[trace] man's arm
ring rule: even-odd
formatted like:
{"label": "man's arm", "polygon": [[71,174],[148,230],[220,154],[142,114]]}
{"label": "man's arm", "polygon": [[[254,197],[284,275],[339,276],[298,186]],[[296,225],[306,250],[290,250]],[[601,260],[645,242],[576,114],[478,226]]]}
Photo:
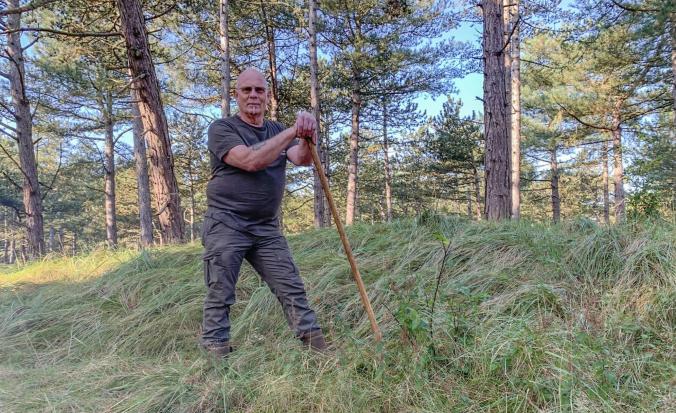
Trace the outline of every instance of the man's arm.
{"label": "man's arm", "polygon": [[249,172],[253,172],[263,170],[279,157],[281,151],[285,149],[296,136],[296,126],[286,129],[269,139],[251,146],[241,145],[235,146],[227,152],[223,159],[224,162],[230,165]]}
{"label": "man's arm", "polygon": [[[299,139],[299,144],[292,147],[288,149],[287,154],[288,159],[293,163],[298,166],[307,166],[313,163],[312,155],[310,146],[306,138]],[[314,143],[316,143],[316,132],[312,138]]]}
{"label": "man's arm", "polygon": [[[309,165],[312,160],[307,142],[302,142],[304,137],[314,137],[316,133],[316,123],[314,117],[310,114],[306,112],[300,112],[297,116],[295,126],[286,129],[273,137],[269,139],[249,147],[245,145],[239,145],[234,147],[227,152],[223,159],[224,162],[232,166],[251,172],[262,170],[269,166],[290,143],[297,136],[301,138],[301,143],[291,148],[287,152],[287,157],[294,163],[298,165]],[[305,150],[298,150],[293,149],[305,144]]]}

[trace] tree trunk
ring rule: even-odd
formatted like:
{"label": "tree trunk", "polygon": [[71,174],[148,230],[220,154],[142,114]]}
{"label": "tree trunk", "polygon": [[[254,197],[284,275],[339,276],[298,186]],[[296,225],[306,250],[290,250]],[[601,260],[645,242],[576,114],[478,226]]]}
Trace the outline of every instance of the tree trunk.
{"label": "tree trunk", "polygon": [[112,95],[108,91],[101,101],[103,119],[105,126],[104,166],[104,172],[105,216],[107,240],[108,247],[113,248],[117,247],[116,206],[115,165],[114,158],[114,143],[113,106]]}
{"label": "tree trunk", "polygon": [[158,81],[151,56],[144,23],[144,19],[139,0],[117,0],[121,23],[121,30],[126,43],[129,65],[133,81],[132,85],[137,91],[139,108],[150,155],[150,179],[152,183],[160,228],[164,242],[169,243],[183,242],[184,237],[183,222],[181,213],[178,187],[173,167],[173,159],[166,118],[163,108]]}
{"label": "tree trunk", "polygon": [[14,264],[16,261],[17,254],[16,253],[16,240],[12,240],[11,243],[10,249],[10,253],[8,261],[9,264]]}
{"label": "tree trunk", "polygon": [[[26,225],[28,245],[28,257],[33,258],[41,256],[45,251],[44,237],[42,199],[38,179],[38,173],[32,137],[32,119],[29,102],[25,87],[25,70],[23,52],[20,39],[21,13],[9,15],[7,19],[7,30],[18,30],[9,34],[6,51],[10,60],[9,71],[10,92],[14,110],[13,116],[15,121],[16,137],[18,148],[20,168],[24,178],[22,185],[24,211],[26,215]],[[10,0],[6,3],[11,10],[20,6],[20,0]]]}
{"label": "tree trunk", "polygon": [[672,96],[673,126],[671,131],[671,135],[672,141],[676,138],[676,13],[671,12],[669,16],[669,22],[671,50],[671,57],[672,79]]}
{"label": "tree trunk", "polygon": [[622,104],[622,100],[618,100],[613,111],[613,128],[612,132],[613,140],[613,150],[614,166],[613,170],[614,180],[614,194],[615,216],[616,223],[624,220],[625,214],[625,199],[623,179],[624,179],[622,146],[621,137],[621,116],[620,111]]}
{"label": "tree trunk", "polygon": [[468,187],[467,185],[465,193],[466,191],[467,211],[467,215],[470,220],[472,219],[473,215],[472,199],[471,192],[469,186]]}
{"label": "tree trunk", "polygon": [[189,212],[190,216],[190,238],[191,242],[195,242],[195,208],[196,210],[195,190],[193,174],[192,162],[193,160],[191,155],[188,160],[187,165],[189,181],[190,201],[190,208]]}
{"label": "tree trunk", "polygon": [[520,70],[520,23],[519,0],[512,0],[512,7],[510,7],[511,21],[514,28],[511,40],[511,64],[510,68],[511,72],[511,148],[511,219],[520,219],[520,144],[521,110],[520,99],[521,95]]}
{"label": "tree trunk", "polygon": [[480,178],[478,168],[473,163],[473,173],[475,193],[475,201],[476,207],[475,214],[478,221],[482,221],[481,204],[481,199]]}
{"label": "tree trunk", "polygon": [[352,225],[358,210],[357,198],[358,184],[358,162],[359,140],[359,118],[361,106],[361,99],[358,76],[354,72],[352,83],[352,106],[351,129],[349,154],[348,175],[346,218],[346,225]]}
{"label": "tree trunk", "polygon": [[[319,157],[326,172],[328,175],[328,166],[325,160],[323,142],[321,130],[321,109],[319,97],[318,65],[317,54],[316,24],[316,18],[317,0],[309,0],[309,23],[308,27],[309,37],[310,71],[310,80],[311,84],[310,93],[312,110],[317,124],[317,149]],[[327,226],[328,222],[326,215],[328,210],[321,182],[317,170],[313,168],[314,210],[314,224],[316,228]]]}
{"label": "tree trunk", "polygon": [[388,121],[387,101],[384,97],[383,100],[383,158],[385,182],[385,199],[386,209],[385,214],[386,222],[391,222],[392,218],[392,195],[391,191],[392,179],[391,168],[389,160],[389,146],[387,129]]}
{"label": "tree trunk", "polygon": [[509,121],[506,108],[505,74],[503,41],[504,37],[503,12],[502,0],[483,0],[482,7],[484,16],[483,43],[484,75],[484,121],[486,145],[485,152],[485,214],[488,219],[495,220],[508,219],[510,215],[511,204],[510,199],[510,162]]}
{"label": "tree trunk", "polygon": [[137,102],[138,100],[136,92],[132,89],[131,93],[132,101],[131,105],[133,118],[132,122],[133,126],[133,136],[134,154],[137,184],[140,232],[140,241],[141,247],[147,247],[153,244],[152,214],[146,151],[143,126]]}
{"label": "tree trunk", "polygon": [[610,224],[609,215],[609,185],[608,162],[608,143],[605,139],[602,143],[601,152],[601,170],[602,178],[603,200],[603,215],[605,224]]}
{"label": "tree trunk", "polygon": [[274,120],[278,120],[278,88],[277,79],[276,56],[276,49],[274,28],[268,19],[266,8],[266,3],[262,1],[261,6],[262,15],[266,36],[266,40],[268,52],[270,83],[270,119]]}
{"label": "tree trunk", "polygon": [[77,233],[75,232],[73,232],[72,247],[72,256],[75,256],[77,253]]}
{"label": "tree trunk", "polygon": [[56,242],[55,237],[56,239],[56,233],[54,227],[50,227],[49,234],[49,251],[53,253],[54,252],[56,251]]}
{"label": "tree trunk", "polygon": [[551,189],[552,217],[553,223],[558,223],[560,220],[560,206],[559,183],[559,175],[557,155],[557,148],[555,145],[550,152]]}
{"label": "tree trunk", "polygon": [[228,7],[228,0],[219,0],[219,11],[220,23],[219,27],[220,31],[220,43],[221,53],[220,57],[221,65],[221,114],[223,118],[229,117],[231,113],[230,100],[230,85],[231,81],[230,66],[230,53],[229,44],[228,21],[229,10]]}
{"label": "tree trunk", "polygon": [[65,249],[64,242],[64,231],[63,227],[59,227],[58,236],[57,234],[58,238],[59,251],[63,254]]}
{"label": "tree trunk", "polygon": [[8,264],[10,264],[9,259],[9,239],[5,239],[4,241],[3,250],[3,263]]}

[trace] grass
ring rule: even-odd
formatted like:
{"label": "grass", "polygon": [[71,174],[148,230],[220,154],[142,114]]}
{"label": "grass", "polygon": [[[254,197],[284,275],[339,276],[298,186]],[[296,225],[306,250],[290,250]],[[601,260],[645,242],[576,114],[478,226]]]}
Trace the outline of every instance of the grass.
{"label": "grass", "polygon": [[[325,333],[338,349],[326,356],[303,351],[287,329],[276,299],[248,266],[244,267],[233,312],[233,338],[239,349],[225,362],[212,361],[197,348],[204,290],[199,246],[191,245],[137,251],[96,252],[77,258],[52,258],[19,269],[4,267],[0,276],[0,412],[78,411],[125,412],[535,412],[584,411],[603,412],[672,411],[676,409],[675,351],[676,301],[675,229],[673,224],[630,224],[606,228],[582,220],[555,226],[527,223],[475,223],[455,218],[425,216],[419,220],[350,227],[349,235],[385,339],[378,346],[370,340],[370,329],[335,231],[326,229],[289,237],[290,244]],[[441,233],[450,244],[433,315],[429,310],[444,251],[435,233]]]}

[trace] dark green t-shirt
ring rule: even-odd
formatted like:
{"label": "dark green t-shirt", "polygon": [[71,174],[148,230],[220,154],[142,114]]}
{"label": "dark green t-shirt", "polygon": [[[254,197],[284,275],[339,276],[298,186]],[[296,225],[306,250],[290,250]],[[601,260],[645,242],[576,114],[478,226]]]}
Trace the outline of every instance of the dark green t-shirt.
{"label": "dark green t-shirt", "polygon": [[[274,137],[285,129],[282,123],[266,120],[261,128],[247,124],[236,115],[214,121],[208,129],[208,146],[211,169],[211,177],[207,187],[208,215],[238,230],[261,236],[278,233],[278,214],[285,186],[286,150],[282,151],[276,160],[265,169],[253,172],[249,172],[227,164],[222,160],[228,151],[238,145],[250,146]],[[292,142],[287,149],[296,143]]]}

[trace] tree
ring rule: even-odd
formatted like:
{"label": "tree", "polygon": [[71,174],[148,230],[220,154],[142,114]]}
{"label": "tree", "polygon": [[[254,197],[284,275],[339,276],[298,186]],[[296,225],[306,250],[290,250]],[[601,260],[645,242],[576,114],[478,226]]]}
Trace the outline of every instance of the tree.
{"label": "tree", "polygon": [[[9,130],[6,134],[16,141],[18,148],[19,162],[13,161],[21,172],[23,176],[23,204],[26,217],[26,228],[28,244],[28,256],[37,257],[45,253],[42,198],[34,149],[32,117],[27,89],[24,53],[28,46],[24,48],[21,43],[21,11],[10,14],[7,19],[8,39],[4,57],[8,60],[8,73],[0,72],[0,76],[9,80],[12,108],[2,102],[3,109],[9,116],[14,125],[0,124],[4,130]],[[20,0],[9,0],[8,5],[10,9],[20,10]],[[5,155],[13,159],[7,150],[3,145],[2,149]]]}
{"label": "tree", "polygon": [[[432,139],[428,144],[428,151],[433,154],[435,161],[432,165],[432,171],[438,172],[451,177],[456,188],[449,188],[448,197],[455,199],[461,199],[469,194],[468,207],[471,211],[469,215],[481,220],[481,210],[480,181],[479,172],[481,168],[483,153],[483,136],[479,122],[473,117],[460,117],[460,111],[463,101],[450,99],[444,103],[441,113],[431,121]],[[473,195],[474,201],[474,209],[471,205]]]}
{"label": "tree", "polygon": [[138,104],[150,155],[150,174],[162,236],[161,242],[166,243],[182,242],[184,238],[183,221],[180,206],[180,199],[177,182],[173,170],[173,159],[166,117],[164,111],[158,82],[150,52],[142,9],[138,0],[117,0],[121,21],[121,27],[127,50],[129,68],[133,78],[132,83],[138,94]]}
{"label": "tree", "polygon": [[[318,77],[318,73],[319,67],[317,53],[317,31],[316,27],[317,13],[317,0],[309,0],[308,23],[308,33],[310,65],[310,96],[312,111],[319,129],[317,133],[317,143],[316,147],[324,170],[327,170],[328,163],[327,158],[327,152],[324,147],[323,136],[321,129],[321,105],[319,97],[320,93],[320,87]],[[319,176],[318,171],[314,170],[313,175],[314,201],[314,219],[315,227],[326,227],[329,223],[330,212],[326,205],[324,193]]]}
{"label": "tree", "polygon": [[509,135],[508,131],[509,123],[506,111],[508,106],[506,101],[504,57],[505,49],[504,39],[503,4],[502,0],[486,0],[481,3],[484,17],[483,44],[484,78],[484,124],[486,141],[485,180],[485,214],[488,219],[495,220],[508,219],[510,215],[511,204]]}
{"label": "tree", "polygon": [[[411,91],[425,92],[447,90],[447,82],[453,73],[446,73],[447,65],[443,59],[450,55],[451,44],[439,40],[437,45],[422,41],[438,38],[452,22],[441,4],[418,3],[410,6],[404,2],[347,1],[342,3],[330,2],[323,8],[325,29],[322,34],[329,51],[333,52],[334,81],[341,91],[345,106],[350,112],[349,124],[350,130],[347,176],[346,225],[352,224],[358,215],[358,198],[359,158],[362,117],[369,104],[381,108],[382,97],[388,94],[387,89],[382,89],[383,84],[398,85],[389,94],[392,100],[399,99]],[[424,82],[428,87],[421,86]]]}

